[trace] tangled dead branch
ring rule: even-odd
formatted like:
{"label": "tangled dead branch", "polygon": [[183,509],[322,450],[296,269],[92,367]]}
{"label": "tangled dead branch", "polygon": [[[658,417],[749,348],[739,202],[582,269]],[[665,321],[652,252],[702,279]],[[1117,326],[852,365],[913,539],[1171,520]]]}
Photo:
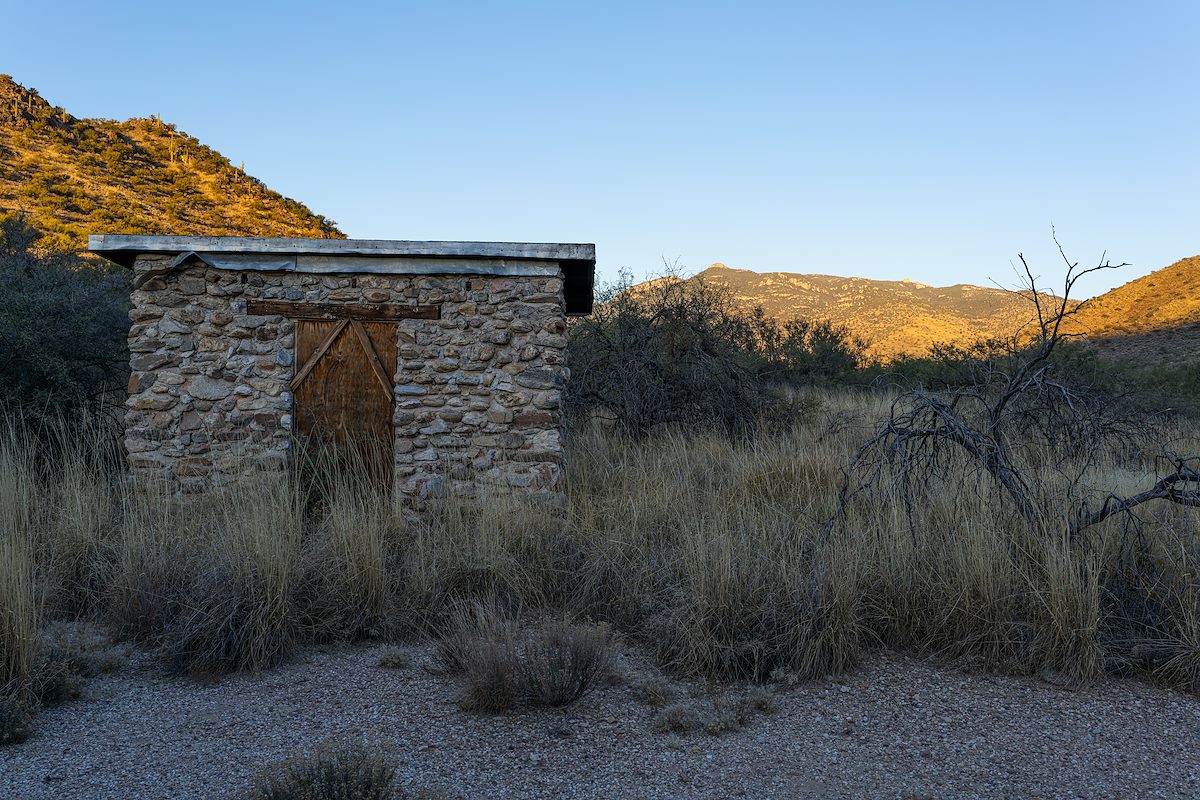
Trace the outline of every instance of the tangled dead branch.
{"label": "tangled dead branch", "polygon": [[[1058,378],[1052,356],[1061,342],[1082,334],[1068,324],[1088,302],[1071,299],[1078,280],[1094,272],[1122,267],[1103,260],[1096,266],[1082,269],[1059,249],[1067,268],[1060,296],[1038,288],[1038,279],[1021,254],[1022,286],[1017,291],[1033,306],[1033,324],[971,366],[970,379],[964,386],[937,391],[920,387],[903,392],[893,401],[887,420],[854,454],[841,487],[837,519],[843,518],[851,498],[866,491],[898,498],[911,516],[919,487],[954,478],[981,487],[980,476],[987,475],[999,486],[1015,512],[1032,525],[1038,522],[1041,510],[1053,507],[1081,509],[1068,524],[1072,537],[1109,517],[1155,499],[1200,506],[1195,458],[1176,459],[1176,469],[1147,490],[1127,498],[1110,495],[1099,509],[1090,510],[1080,487],[1103,447],[1144,438],[1148,427],[1143,420],[1122,418],[1111,412],[1094,392]],[[1044,462],[1047,453],[1053,453],[1051,466],[1066,476],[1066,495],[1047,496],[1056,489],[1034,476],[1030,466]]]}
{"label": "tangled dead branch", "polygon": [[1134,509],[1142,504],[1155,500],[1163,500],[1186,507],[1200,508],[1200,456],[1184,457],[1170,456],[1173,470],[1158,479],[1149,489],[1128,497],[1109,494],[1098,509],[1091,511],[1085,500],[1071,527],[1072,536],[1115,515],[1123,515],[1139,524]]}

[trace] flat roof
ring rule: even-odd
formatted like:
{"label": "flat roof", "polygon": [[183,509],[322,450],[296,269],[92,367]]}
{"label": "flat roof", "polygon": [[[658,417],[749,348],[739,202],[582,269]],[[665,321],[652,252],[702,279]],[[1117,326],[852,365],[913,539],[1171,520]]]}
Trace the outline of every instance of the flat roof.
{"label": "flat roof", "polygon": [[[512,262],[556,262],[562,271],[567,314],[585,314],[591,312],[595,262],[595,245],[590,243],[539,243],[328,239],[253,237],[102,234],[88,236],[88,249],[121,266],[131,268],[139,255],[196,255],[217,268],[342,273],[364,272],[404,274],[412,272],[417,261],[425,262],[420,272],[437,275],[442,262],[447,273],[514,274]],[[479,265],[461,263],[479,261]]]}

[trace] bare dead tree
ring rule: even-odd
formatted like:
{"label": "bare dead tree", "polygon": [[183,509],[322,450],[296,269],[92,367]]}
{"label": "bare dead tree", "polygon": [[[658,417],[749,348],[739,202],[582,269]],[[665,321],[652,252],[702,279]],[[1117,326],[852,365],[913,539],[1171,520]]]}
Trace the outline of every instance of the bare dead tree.
{"label": "bare dead tree", "polygon": [[[1031,304],[1034,319],[1011,342],[1007,353],[978,361],[966,386],[935,391],[920,387],[903,392],[892,402],[888,419],[855,453],[845,475],[839,497],[839,512],[831,524],[844,516],[851,498],[863,492],[893,491],[912,515],[916,487],[937,479],[966,481],[988,475],[1003,491],[1016,513],[1033,525],[1041,509],[1053,504],[1080,508],[1069,524],[1072,537],[1109,517],[1156,499],[1200,507],[1196,458],[1176,459],[1176,469],[1145,491],[1127,498],[1109,496],[1100,508],[1092,511],[1079,493],[1084,476],[1103,447],[1142,434],[1138,424],[1108,413],[1099,397],[1058,377],[1052,356],[1063,341],[1083,334],[1069,323],[1088,302],[1071,299],[1079,280],[1096,271],[1120,268],[1103,258],[1095,267],[1083,268],[1069,259],[1054,238],[1067,269],[1059,296],[1042,289],[1024,255],[1019,255],[1022,283],[1017,291]],[[1045,497],[1046,488],[1028,472],[1032,454],[1040,452],[1056,452],[1056,467],[1068,474],[1066,497]]]}

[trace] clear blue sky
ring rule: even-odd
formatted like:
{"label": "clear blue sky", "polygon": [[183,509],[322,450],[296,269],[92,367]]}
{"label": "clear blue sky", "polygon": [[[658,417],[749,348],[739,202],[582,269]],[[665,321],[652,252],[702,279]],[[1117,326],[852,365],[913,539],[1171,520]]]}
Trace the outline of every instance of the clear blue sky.
{"label": "clear blue sky", "polygon": [[827,3],[221,3],[48,3],[6,0],[0,69],[77,115],[122,118],[160,114],[276,188],[334,219],[350,237],[596,242],[603,277],[629,267],[638,277],[657,270],[665,257],[692,271],[715,261],[752,269],[844,274],[942,284],[1010,279],[1013,256],[1022,249],[1049,275],[1059,272],[1049,235],[1052,223],[1071,255],[1090,263],[1104,251],[1134,267],[1088,285],[1090,294],[1200,251],[1200,5],[1195,2]]}

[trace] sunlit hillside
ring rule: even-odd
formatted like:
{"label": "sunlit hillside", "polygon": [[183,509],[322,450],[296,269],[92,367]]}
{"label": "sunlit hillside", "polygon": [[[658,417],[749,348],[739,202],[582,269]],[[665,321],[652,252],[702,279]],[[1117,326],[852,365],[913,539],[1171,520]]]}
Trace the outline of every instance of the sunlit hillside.
{"label": "sunlit hillside", "polygon": [[258,235],[339,238],[343,236],[333,221],[272,190],[219,153],[157,118],[137,118],[122,122],[100,119],[78,119],[7,76],[0,74],[0,212],[22,212],[33,225],[50,235],[52,243],[74,249],[82,246],[88,233],[125,233],[215,235]]}
{"label": "sunlit hillside", "polygon": [[1200,356],[1200,256],[1192,256],[1122,285],[1090,301],[1081,310],[1075,323],[1102,351],[1115,356],[1141,362],[1170,363],[1195,362]]}

